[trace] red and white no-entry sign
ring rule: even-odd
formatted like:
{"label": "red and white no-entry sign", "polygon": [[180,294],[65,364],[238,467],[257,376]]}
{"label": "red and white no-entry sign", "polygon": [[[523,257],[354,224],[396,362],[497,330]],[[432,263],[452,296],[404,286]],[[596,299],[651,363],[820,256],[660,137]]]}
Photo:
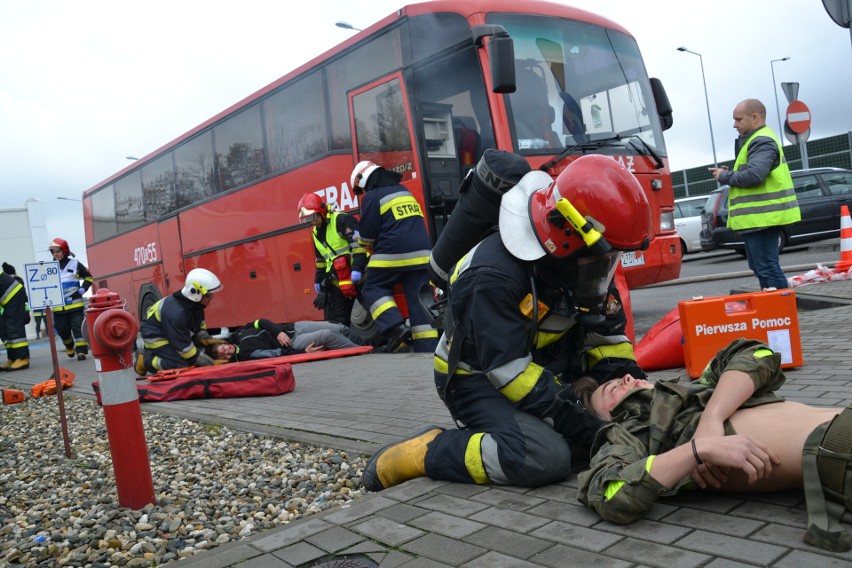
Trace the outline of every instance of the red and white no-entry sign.
{"label": "red and white no-entry sign", "polygon": [[786,112],[786,121],[790,129],[797,134],[803,134],[810,128],[811,122],[811,118],[810,111],[806,104],[798,100],[794,100],[788,105]]}

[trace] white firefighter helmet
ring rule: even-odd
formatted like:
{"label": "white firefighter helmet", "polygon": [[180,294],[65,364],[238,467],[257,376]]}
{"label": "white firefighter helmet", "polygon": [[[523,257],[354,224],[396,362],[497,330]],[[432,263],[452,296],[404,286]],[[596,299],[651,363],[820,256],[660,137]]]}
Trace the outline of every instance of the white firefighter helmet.
{"label": "white firefighter helmet", "polygon": [[353,190],[362,190],[366,189],[366,185],[369,178],[372,173],[381,167],[371,161],[366,160],[358,163],[352,171],[350,182]]}
{"label": "white firefighter helmet", "polygon": [[194,302],[200,302],[203,296],[210,293],[222,290],[223,286],[217,276],[210,271],[202,268],[195,268],[188,273],[184,286],[181,291],[184,296]]}

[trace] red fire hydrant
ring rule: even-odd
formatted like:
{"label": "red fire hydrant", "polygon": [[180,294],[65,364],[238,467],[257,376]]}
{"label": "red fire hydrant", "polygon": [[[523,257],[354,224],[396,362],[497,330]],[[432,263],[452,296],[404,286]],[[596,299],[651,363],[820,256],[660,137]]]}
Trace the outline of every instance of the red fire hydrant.
{"label": "red fire hydrant", "polygon": [[101,397],[120,506],[132,509],[140,509],[147,504],[156,502],[134,371],[131,348],[135,341],[139,328],[138,322],[124,309],[123,302],[118,295],[104,288],[91,297],[86,312],[86,323],[99,380]]}

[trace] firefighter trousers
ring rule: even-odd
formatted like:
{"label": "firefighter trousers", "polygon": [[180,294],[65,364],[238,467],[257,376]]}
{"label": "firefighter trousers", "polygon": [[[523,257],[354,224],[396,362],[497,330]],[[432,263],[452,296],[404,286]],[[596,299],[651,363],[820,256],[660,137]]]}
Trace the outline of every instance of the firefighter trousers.
{"label": "firefighter trousers", "polygon": [[[465,428],[442,432],[429,444],[425,459],[426,475],[433,479],[464,483],[511,485],[526,487],[537,487],[565,479],[570,475],[571,453],[567,442],[550,426],[535,416],[520,410],[491,384],[487,377],[480,375],[456,375],[444,391],[445,403],[456,421],[464,424]],[[443,390],[447,375],[435,372],[435,380],[439,393]]]}
{"label": "firefighter trousers", "polygon": [[55,329],[59,335],[66,350],[72,350],[78,354],[87,354],[89,346],[83,335],[82,327],[84,322],[84,308],[80,307],[72,310],[55,311],[53,315]]}
{"label": "firefighter trousers", "polygon": [[385,336],[398,325],[404,322],[404,318],[394,298],[394,286],[398,283],[402,284],[410,322],[413,342],[412,348],[416,352],[435,352],[438,340],[438,333],[430,324],[426,313],[420,302],[420,288],[428,282],[428,274],[425,267],[411,270],[399,270],[380,268],[369,268],[361,293],[367,308],[381,333]]}
{"label": "firefighter trousers", "polygon": [[0,318],[0,337],[3,341],[7,356],[9,361],[29,358],[28,340],[26,334],[26,325],[29,321],[29,316],[26,310],[26,301],[24,293],[20,292],[12,297],[3,309]]}

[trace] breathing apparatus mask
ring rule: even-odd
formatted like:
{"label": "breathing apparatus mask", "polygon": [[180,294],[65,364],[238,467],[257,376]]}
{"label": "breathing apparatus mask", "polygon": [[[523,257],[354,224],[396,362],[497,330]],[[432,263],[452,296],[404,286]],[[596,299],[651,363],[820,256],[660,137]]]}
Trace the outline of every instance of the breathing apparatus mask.
{"label": "breathing apparatus mask", "polygon": [[582,323],[593,325],[603,321],[609,287],[623,251],[645,249],[649,246],[652,233],[650,207],[640,184],[628,170],[614,159],[598,155],[586,155],[572,162],[559,176],[554,183],[545,172],[533,171],[525,175],[516,186],[507,192],[502,199],[499,220],[501,240],[512,255],[522,260],[539,261],[556,269],[563,283],[570,287]]}

